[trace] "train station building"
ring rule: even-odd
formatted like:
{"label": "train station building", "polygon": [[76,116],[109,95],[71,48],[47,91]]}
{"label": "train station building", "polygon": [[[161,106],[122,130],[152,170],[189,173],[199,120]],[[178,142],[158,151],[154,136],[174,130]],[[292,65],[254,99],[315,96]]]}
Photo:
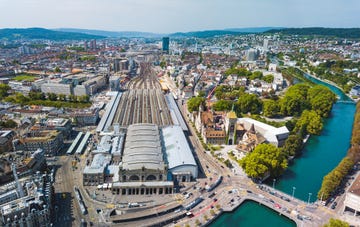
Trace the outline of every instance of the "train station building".
{"label": "train station building", "polygon": [[[97,148],[92,150],[83,173],[83,184],[92,186],[106,184],[106,188],[111,188],[113,194],[126,195],[146,195],[169,194],[173,193],[175,187],[182,182],[189,182],[195,180],[198,175],[198,168],[192,152],[184,133],[188,130],[172,95],[164,95],[161,91],[148,89],[150,90],[133,90],[122,93],[113,92],[112,97],[96,130],[99,138]],[[132,105],[127,104],[130,98]]]}
{"label": "train station building", "polygon": [[169,194],[173,192],[174,183],[191,181],[197,178],[198,170],[196,163],[182,130],[181,126],[170,126],[160,129],[157,125],[143,123],[145,124],[135,124],[128,127],[123,155],[119,167],[119,182],[113,182],[112,189],[114,194],[130,195],[145,194]]}

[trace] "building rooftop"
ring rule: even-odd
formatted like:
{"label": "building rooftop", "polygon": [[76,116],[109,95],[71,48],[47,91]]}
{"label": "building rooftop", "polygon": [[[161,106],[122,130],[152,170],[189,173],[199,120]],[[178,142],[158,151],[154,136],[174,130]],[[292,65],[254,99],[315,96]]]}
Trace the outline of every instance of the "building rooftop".
{"label": "building rooftop", "polygon": [[189,165],[196,166],[196,163],[190,148],[183,132],[181,126],[170,126],[162,128],[162,135],[163,143],[166,155],[166,158],[170,169],[183,165]]}
{"label": "building rooftop", "polygon": [[49,139],[54,139],[56,137],[60,134],[60,132],[56,130],[45,130],[37,132],[33,135],[31,135],[25,138],[24,137],[24,141],[29,142],[46,141],[51,140]]}
{"label": "building rooftop", "polygon": [[95,174],[100,173],[98,174],[104,173],[106,166],[110,163],[111,159],[111,155],[107,154],[95,154],[94,157],[90,166],[86,166],[84,169],[83,173],[86,174]]}
{"label": "building rooftop", "polygon": [[106,171],[107,175],[113,175],[112,180],[114,182],[120,181],[119,180],[119,165],[108,165],[105,171]]}
{"label": "building rooftop", "polygon": [[352,184],[348,191],[349,192],[355,194],[355,195],[360,196],[360,176],[359,174]]}
{"label": "building rooftop", "polygon": [[286,126],[281,127],[277,128],[273,126],[264,123],[250,118],[238,118],[238,123],[243,124],[245,129],[248,130],[253,127],[254,127],[255,130],[263,135],[268,142],[277,142],[282,139],[287,138],[289,132]]}
{"label": "building rooftop", "polygon": [[47,121],[47,125],[50,126],[56,126],[54,127],[61,126],[65,126],[66,123],[70,121],[68,119],[60,118],[56,118],[54,119],[48,119]]}
{"label": "building rooftop", "polygon": [[227,118],[231,119],[236,118],[237,118],[236,113],[233,111],[231,111],[227,113]]}
{"label": "building rooftop", "polygon": [[122,168],[128,170],[135,170],[144,168],[149,169],[158,169],[163,170],[165,166],[164,165],[163,156],[161,148],[159,130],[157,125],[144,123],[142,124],[134,124],[129,126],[127,132],[125,143],[124,151],[122,161]]}

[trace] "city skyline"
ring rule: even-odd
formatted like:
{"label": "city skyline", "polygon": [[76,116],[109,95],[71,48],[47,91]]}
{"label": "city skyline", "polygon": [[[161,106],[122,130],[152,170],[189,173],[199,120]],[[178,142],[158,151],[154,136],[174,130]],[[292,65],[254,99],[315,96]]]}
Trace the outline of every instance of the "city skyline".
{"label": "city skyline", "polygon": [[14,1],[8,0],[0,0],[2,7],[2,12],[0,16],[0,28],[25,28],[29,27],[62,28],[78,28],[117,31],[138,31],[158,33],[166,33],[233,28],[273,26],[274,27],[358,27],[358,23],[360,16],[357,11],[360,7],[360,1],[350,0],[345,4],[339,1],[331,1],[319,0],[315,2],[308,0],[300,1],[272,0],[268,1],[262,0],[255,1],[247,0],[240,1],[232,0],[225,1],[213,0],[209,1],[201,0],[185,0],[181,1],[175,0],[123,0],[119,1],[105,0],[100,4],[95,0],[80,0],[74,1],[62,0],[61,4],[53,0],[18,0]]}

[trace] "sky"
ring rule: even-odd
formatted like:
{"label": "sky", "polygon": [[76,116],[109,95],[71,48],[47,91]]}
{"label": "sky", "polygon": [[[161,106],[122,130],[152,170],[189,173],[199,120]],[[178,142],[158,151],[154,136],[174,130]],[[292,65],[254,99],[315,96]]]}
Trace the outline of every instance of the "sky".
{"label": "sky", "polygon": [[32,27],[55,28],[78,28],[114,31],[138,31],[160,33],[180,32],[217,29],[272,26],[277,27],[309,27],[313,26],[332,27],[360,27],[360,0],[0,0],[0,28],[23,28]]}

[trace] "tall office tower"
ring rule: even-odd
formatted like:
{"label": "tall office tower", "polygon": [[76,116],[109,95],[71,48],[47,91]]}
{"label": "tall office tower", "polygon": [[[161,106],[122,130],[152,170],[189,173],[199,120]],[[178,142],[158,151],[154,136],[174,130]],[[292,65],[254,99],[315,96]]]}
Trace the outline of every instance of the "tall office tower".
{"label": "tall office tower", "polygon": [[91,40],[90,43],[90,49],[95,50],[97,48],[96,44],[96,40]]}
{"label": "tall office tower", "polygon": [[169,51],[169,37],[163,37],[162,44],[162,50],[168,53]]}
{"label": "tall office tower", "polygon": [[121,72],[122,71],[129,70],[129,61],[126,59],[122,59],[119,64]]}
{"label": "tall office tower", "polygon": [[121,59],[114,59],[113,67],[113,71],[116,72],[120,71],[120,63]]}
{"label": "tall office tower", "polygon": [[113,71],[116,72],[129,70],[129,60],[127,59],[116,58],[118,59],[114,59],[113,67]]}
{"label": "tall office tower", "polygon": [[268,50],[268,46],[269,40],[268,39],[264,39],[263,46],[264,51],[267,51]]}

